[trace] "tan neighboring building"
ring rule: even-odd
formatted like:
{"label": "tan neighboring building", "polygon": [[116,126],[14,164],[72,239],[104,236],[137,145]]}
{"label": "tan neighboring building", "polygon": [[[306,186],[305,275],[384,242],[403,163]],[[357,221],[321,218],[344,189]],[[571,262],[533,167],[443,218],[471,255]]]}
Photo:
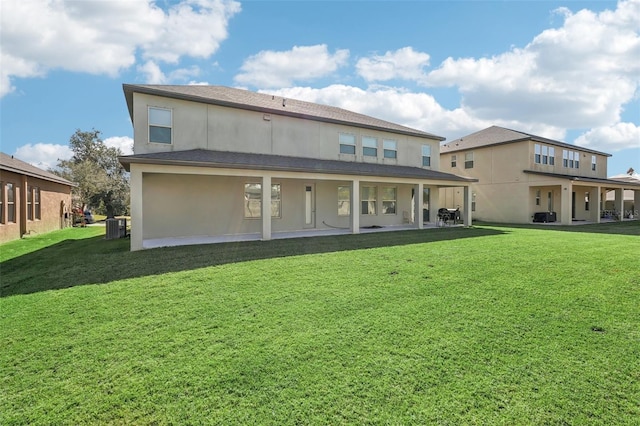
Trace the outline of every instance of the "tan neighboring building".
{"label": "tan neighboring building", "polygon": [[[497,126],[493,126],[442,145],[440,149],[441,171],[479,179],[473,185],[471,197],[474,218],[478,220],[507,223],[555,222],[570,224],[585,221],[599,223],[601,218],[624,219],[623,190],[633,191],[637,206],[640,199],[640,183],[607,179],[607,160],[609,154]],[[459,189],[446,188],[441,191],[440,199],[443,206],[450,208],[460,205],[463,199]],[[612,191],[614,195],[611,210],[605,210],[606,193]]]}
{"label": "tan neighboring building", "polygon": [[268,240],[275,235],[311,235],[310,230],[342,229],[355,234],[363,227],[414,227],[418,229],[435,219],[441,187],[459,187],[468,197],[461,204],[465,224],[471,224],[469,179],[440,171],[440,142],[445,138],[339,108],[220,86],[123,85],[124,92],[134,129],[134,155],[121,157],[120,161],[131,174],[131,250],[167,245],[190,244],[195,241]]}
{"label": "tan neighboring building", "polygon": [[54,174],[31,165],[6,154],[0,152],[0,243],[18,239],[27,234],[40,234],[60,229],[71,225],[70,217],[71,209],[71,190],[74,184]]}

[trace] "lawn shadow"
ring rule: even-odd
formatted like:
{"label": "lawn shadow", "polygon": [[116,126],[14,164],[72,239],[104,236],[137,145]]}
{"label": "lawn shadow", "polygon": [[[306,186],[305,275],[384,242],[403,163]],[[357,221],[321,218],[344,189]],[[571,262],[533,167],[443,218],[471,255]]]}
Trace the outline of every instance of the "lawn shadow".
{"label": "lawn shadow", "polygon": [[373,233],[354,235],[341,235],[259,241],[239,242],[159,248],[134,252],[129,252],[129,240],[105,240],[103,236],[77,240],[67,240],[31,253],[0,263],[0,297],[93,284],[101,284],[124,279],[155,276],[163,274],[231,263],[308,254],[314,254],[426,243],[503,234],[505,231],[479,227],[464,228],[460,227]]}

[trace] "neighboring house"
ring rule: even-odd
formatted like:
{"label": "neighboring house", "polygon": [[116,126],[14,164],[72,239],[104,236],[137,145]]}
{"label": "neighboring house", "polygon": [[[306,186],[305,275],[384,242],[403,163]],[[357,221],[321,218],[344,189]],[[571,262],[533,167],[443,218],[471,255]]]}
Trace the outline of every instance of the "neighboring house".
{"label": "neighboring house", "polygon": [[[134,129],[134,155],[120,157],[120,161],[131,174],[131,250],[166,245],[189,244],[197,237],[207,237],[211,241],[242,239],[272,239],[272,233],[300,233],[304,230],[342,228],[358,234],[361,227],[407,227],[410,222],[417,228],[423,228],[423,220],[435,221],[440,187],[461,187],[468,196],[471,180],[439,171],[439,147],[442,137],[338,108],[237,89],[217,86],[196,86],[124,85],[123,89]],[[471,222],[470,202],[461,204],[465,225]]]}
{"label": "neighboring house", "polygon": [[[636,191],[625,189],[623,193],[625,217],[638,217],[640,208],[640,191]],[[640,174],[636,173],[632,168],[625,174],[621,174],[609,177],[610,180],[616,180],[633,183],[639,185],[640,185]],[[610,191],[606,193],[605,210],[615,210],[615,191]]]}
{"label": "neighboring house", "polygon": [[[570,224],[575,221],[600,222],[601,217],[622,218],[623,204],[622,189],[634,191],[636,200],[640,191],[640,185],[636,183],[607,179],[607,160],[609,154],[509,129],[493,126],[442,145],[440,149],[441,170],[478,179],[472,190],[472,211],[475,219],[508,223],[529,223],[533,221],[557,221],[563,224]],[[446,207],[454,207],[461,202],[458,189],[450,188],[441,191],[441,203]],[[609,190],[615,193],[613,212],[606,212],[604,208],[605,195]]]}
{"label": "neighboring house", "polygon": [[73,183],[54,174],[31,165],[6,154],[0,152],[0,243],[20,238],[26,234],[50,232],[71,225],[69,217],[71,210],[71,191]]}

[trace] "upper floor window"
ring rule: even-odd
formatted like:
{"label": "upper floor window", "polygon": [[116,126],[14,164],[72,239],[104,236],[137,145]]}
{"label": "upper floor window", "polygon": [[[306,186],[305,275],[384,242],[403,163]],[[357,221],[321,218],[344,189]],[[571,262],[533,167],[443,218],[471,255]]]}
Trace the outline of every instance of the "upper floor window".
{"label": "upper floor window", "polygon": [[455,155],[451,155],[451,167],[453,168],[457,167],[457,156]]}
{"label": "upper floor window", "polygon": [[363,156],[366,156],[377,157],[377,139],[372,137],[363,137],[362,140],[363,152]]}
{"label": "upper floor window", "polygon": [[422,166],[429,167],[431,166],[431,146],[429,145],[423,145],[422,148]]}
{"label": "upper floor window", "polygon": [[[260,183],[250,183],[245,184],[244,195],[244,218],[260,218],[262,214],[262,189]],[[271,184],[271,218],[277,218],[281,217],[281,188],[280,184]]]}
{"label": "upper floor window", "polygon": [[473,168],[474,166],[474,156],[473,152],[470,152],[465,154],[465,169]]}
{"label": "upper floor window", "polygon": [[592,171],[596,171],[596,156],[594,155],[592,155],[591,160],[591,169]]}
{"label": "upper floor window", "polygon": [[549,147],[549,165],[555,165],[555,148],[553,147]]}
{"label": "upper floor window", "polygon": [[579,152],[576,152],[567,150],[563,150],[563,167],[568,168],[579,168]]}
{"label": "upper floor window", "polygon": [[163,108],[148,107],[149,129],[149,142],[157,143],[170,144],[172,143],[172,110]]}
{"label": "upper floor window", "polygon": [[344,133],[340,133],[339,136],[340,149],[340,153],[345,154],[351,154],[355,155],[356,149],[356,142],[355,135],[351,134]]}
{"label": "upper floor window", "polygon": [[351,192],[349,186],[338,186],[338,216],[350,216],[350,211]]}
{"label": "upper floor window", "polygon": [[383,140],[384,159],[385,158],[393,158],[393,159],[397,158],[397,142],[394,140]]}
{"label": "upper floor window", "polygon": [[554,165],[555,161],[554,159],[555,151],[554,147],[546,146],[548,145],[543,145],[535,144],[534,151],[534,162],[537,164],[550,165]]}
{"label": "upper floor window", "polygon": [[534,151],[534,160],[536,164],[540,164],[541,162],[541,145],[537,144],[535,144]]}

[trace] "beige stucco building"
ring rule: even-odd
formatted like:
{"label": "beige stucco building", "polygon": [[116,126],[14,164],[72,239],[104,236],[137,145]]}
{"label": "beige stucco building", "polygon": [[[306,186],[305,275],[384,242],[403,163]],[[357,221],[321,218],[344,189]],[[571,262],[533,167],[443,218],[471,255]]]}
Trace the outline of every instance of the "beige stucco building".
{"label": "beige stucco building", "polygon": [[242,239],[271,239],[273,233],[289,233],[317,229],[347,229],[358,234],[362,227],[408,227],[423,228],[425,222],[434,221],[441,187],[458,187],[467,197],[460,203],[465,225],[471,223],[469,186],[473,180],[440,171],[440,143],[444,138],[435,135],[338,108],[221,86],[183,86],[123,85],[124,91],[134,129],[134,155],[120,157],[121,162],[131,173],[131,250],[137,250],[164,245],[187,244],[195,237],[221,237],[225,240]]}
{"label": "beige stucco building", "polygon": [[[476,178],[471,195],[474,219],[507,223],[556,222],[567,224],[585,221],[599,223],[602,217],[624,219],[623,189],[634,191],[635,206],[640,205],[640,186],[636,183],[607,179],[607,160],[609,154],[497,126],[493,126],[442,145],[440,151],[441,171]],[[461,190],[456,188],[442,188],[440,199],[445,208],[459,205],[462,201]],[[606,194],[609,190],[615,194],[611,212],[604,208]]]}
{"label": "beige stucco building", "polygon": [[73,183],[54,174],[38,168],[4,153],[0,153],[0,243],[18,239],[27,234],[40,234],[63,228],[71,225],[70,215],[71,209],[71,191]]}

